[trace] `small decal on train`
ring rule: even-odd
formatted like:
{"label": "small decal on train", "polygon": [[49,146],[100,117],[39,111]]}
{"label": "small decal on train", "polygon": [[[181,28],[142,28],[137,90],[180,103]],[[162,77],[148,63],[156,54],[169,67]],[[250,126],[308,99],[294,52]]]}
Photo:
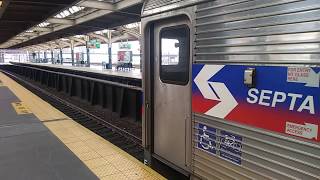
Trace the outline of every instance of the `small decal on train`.
{"label": "small decal on train", "polygon": [[[320,67],[301,67],[269,66],[224,65],[216,65],[194,64],[193,69],[192,102],[192,109],[194,113],[202,114],[227,120],[280,133],[299,137],[318,142],[320,142],[319,129],[314,127],[319,127],[320,123],[320,91],[319,87],[320,77]],[[244,72],[248,69],[255,69],[254,83],[250,86],[244,83]],[[312,136],[305,132],[298,132],[294,126],[288,126],[288,122],[298,124],[302,126],[314,125],[312,129]]]}
{"label": "small decal on train", "polygon": [[317,139],[318,135],[318,125],[306,123],[304,124],[300,124],[288,122],[286,124],[286,133],[289,134],[305,138],[309,139],[313,139],[313,138]]}
{"label": "small decal on train", "polygon": [[309,87],[319,87],[320,83],[320,72],[315,72],[315,70],[309,67],[288,67],[287,76],[287,82],[289,82],[302,83]]}
{"label": "small decal on train", "polygon": [[198,141],[197,146],[198,148],[203,150],[207,152],[212,154],[216,154],[216,129],[205,125],[203,124],[198,124]]}
{"label": "small decal on train", "polygon": [[197,148],[203,151],[212,155],[216,155],[216,156],[231,162],[238,165],[241,165],[242,147],[242,137],[233,133],[228,132],[223,130],[219,130],[213,127],[204,124],[198,123],[197,127],[198,131],[197,136]]}
{"label": "small decal on train", "polygon": [[232,162],[236,164],[241,165],[242,147],[242,137],[238,135],[225,131],[220,131],[221,136],[220,139],[220,157],[221,157]]}

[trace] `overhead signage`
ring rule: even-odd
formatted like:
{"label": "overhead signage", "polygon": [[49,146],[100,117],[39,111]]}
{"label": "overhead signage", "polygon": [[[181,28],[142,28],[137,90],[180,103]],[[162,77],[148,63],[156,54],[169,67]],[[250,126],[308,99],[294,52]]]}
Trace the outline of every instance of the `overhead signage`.
{"label": "overhead signage", "polygon": [[[259,128],[302,138],[318,142],[320,141],[319,133],[320,117],[320,90],[319,86],[320,78],[320,67],[290,67],[268,66],[253,66],[231,65],[204,65],[198,64],[193,66],[192,108],[193,112],[215,117]],[[255,87],[249,87],[244,84],[244,71],[249,68],[253,68],[256,70]]]}
{"label": "overhead signage", "polygon": [[131,44],[127,42],[120,42],[119,45],[119,49],[131,49]]}
{"label": "overhead signage", "polygon": [[101,46],[101,42],[96,39],[92,39],[94,40],[90,40],[89,43],[89,48],[94,49],[99,49]]}

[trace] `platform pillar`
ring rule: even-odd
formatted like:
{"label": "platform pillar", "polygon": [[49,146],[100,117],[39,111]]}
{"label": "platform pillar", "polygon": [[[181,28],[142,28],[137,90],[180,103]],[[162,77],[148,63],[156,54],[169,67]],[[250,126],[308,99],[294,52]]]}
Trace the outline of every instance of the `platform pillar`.
{"label": "platform pillar", "polygon": [[71,54],[72,66],[74,66],[75,65],[74,60],[74,49],[71,49]]}
{"label": "platform pillar", "polygon": [[71,55],[72,65],[73,67],[75,63],[74,62],[74,40],[71,40]]}
{"label": "platform pillar", "polygon": [[0,56],[0,63],[4,63],[4,55],[1,51]]}
{"label": "platform pillar", "polygon": [[112,49],[110,44],[108,47],[108,63],[106,68],[108,69],[112,69]]}
{"label": "platform pillar", "polygon": [[87,62],[86,66],[89,67],[90,67],[90,51],[88,41],[86,41],[86,52],[87,58]]}
{"label": "platform pillar", "polygon": [[38,56],[37,61],[39,61],[38,64],[40,61],[40,52],[39,50],[37,54]]}
{"label": "platform pillar", "polygon": [[52,49],[51,51],[51,61],[53,65],[54,63],[54,54]]}
{"label": "platform pillar", "polygon": [[26,52],[26,61],[29,62],[30,60],[30,55],[28,49]]}
{"label": "platform pillar", "polygon": [[47,60],[47,53],[48,52],[44,51],[44,58],[46,62]]}
{"label": "platform pillar", "polygon": [[63,57],[62,48],[60,48],[60,63],[63,64]]}
{"label": "platform pillar", "polygon": [[106,68],[108,69],[112,69],[112,43],[111,39],[112,39],[111,33],[113,32],[109,31],[108,32],[108,63]]}

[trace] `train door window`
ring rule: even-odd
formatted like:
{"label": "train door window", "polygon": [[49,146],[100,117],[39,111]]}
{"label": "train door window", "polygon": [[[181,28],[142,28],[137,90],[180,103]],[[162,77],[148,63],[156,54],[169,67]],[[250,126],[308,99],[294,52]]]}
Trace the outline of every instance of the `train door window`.
{"label": "train door window", "polygon": [[182,26],[169,27],[163,28],[160,33],[160,78],[162,82],[173,84],[184,85],[188,84],[189,78],[189,71],[190,55],[189,51],[190,47],[190,31],[188,25],[180,25]]}

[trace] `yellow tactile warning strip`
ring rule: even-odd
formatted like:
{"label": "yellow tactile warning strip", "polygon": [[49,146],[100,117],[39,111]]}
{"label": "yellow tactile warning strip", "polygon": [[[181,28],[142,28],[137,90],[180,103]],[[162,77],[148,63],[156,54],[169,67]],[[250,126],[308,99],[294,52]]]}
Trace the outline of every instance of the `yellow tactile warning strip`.
{"label": "yellow tactile warning strip", "polygon": [[30,114],[32,113],[29,109],[25,104],[24,102],[13,102],[15,103],[11,103],[13,107],[19,116],[20,115],[26,114]]}
{"label": "yellow tactile warning strip", "polygon": [[20,85],[2,73],[0,73],[0,79],[3,83],[5,85],[21,100],[37,117],[40,121],[45,121],[55,119],[63,119],[67,118],[70,119],[64,114],[53,107],[49,104]]}
{"label": "yellow tactile warning strip", "polygon": [[61,112],[56,109],[49,104],[30,92],[2,73],[0,73],[0,81],[10,89],[51,131],[54,134],[99,178],[109,180],[129,180],[140,179],[142,180],[165,179],[156,172],[133,157],[99,136],[74,121]]}

